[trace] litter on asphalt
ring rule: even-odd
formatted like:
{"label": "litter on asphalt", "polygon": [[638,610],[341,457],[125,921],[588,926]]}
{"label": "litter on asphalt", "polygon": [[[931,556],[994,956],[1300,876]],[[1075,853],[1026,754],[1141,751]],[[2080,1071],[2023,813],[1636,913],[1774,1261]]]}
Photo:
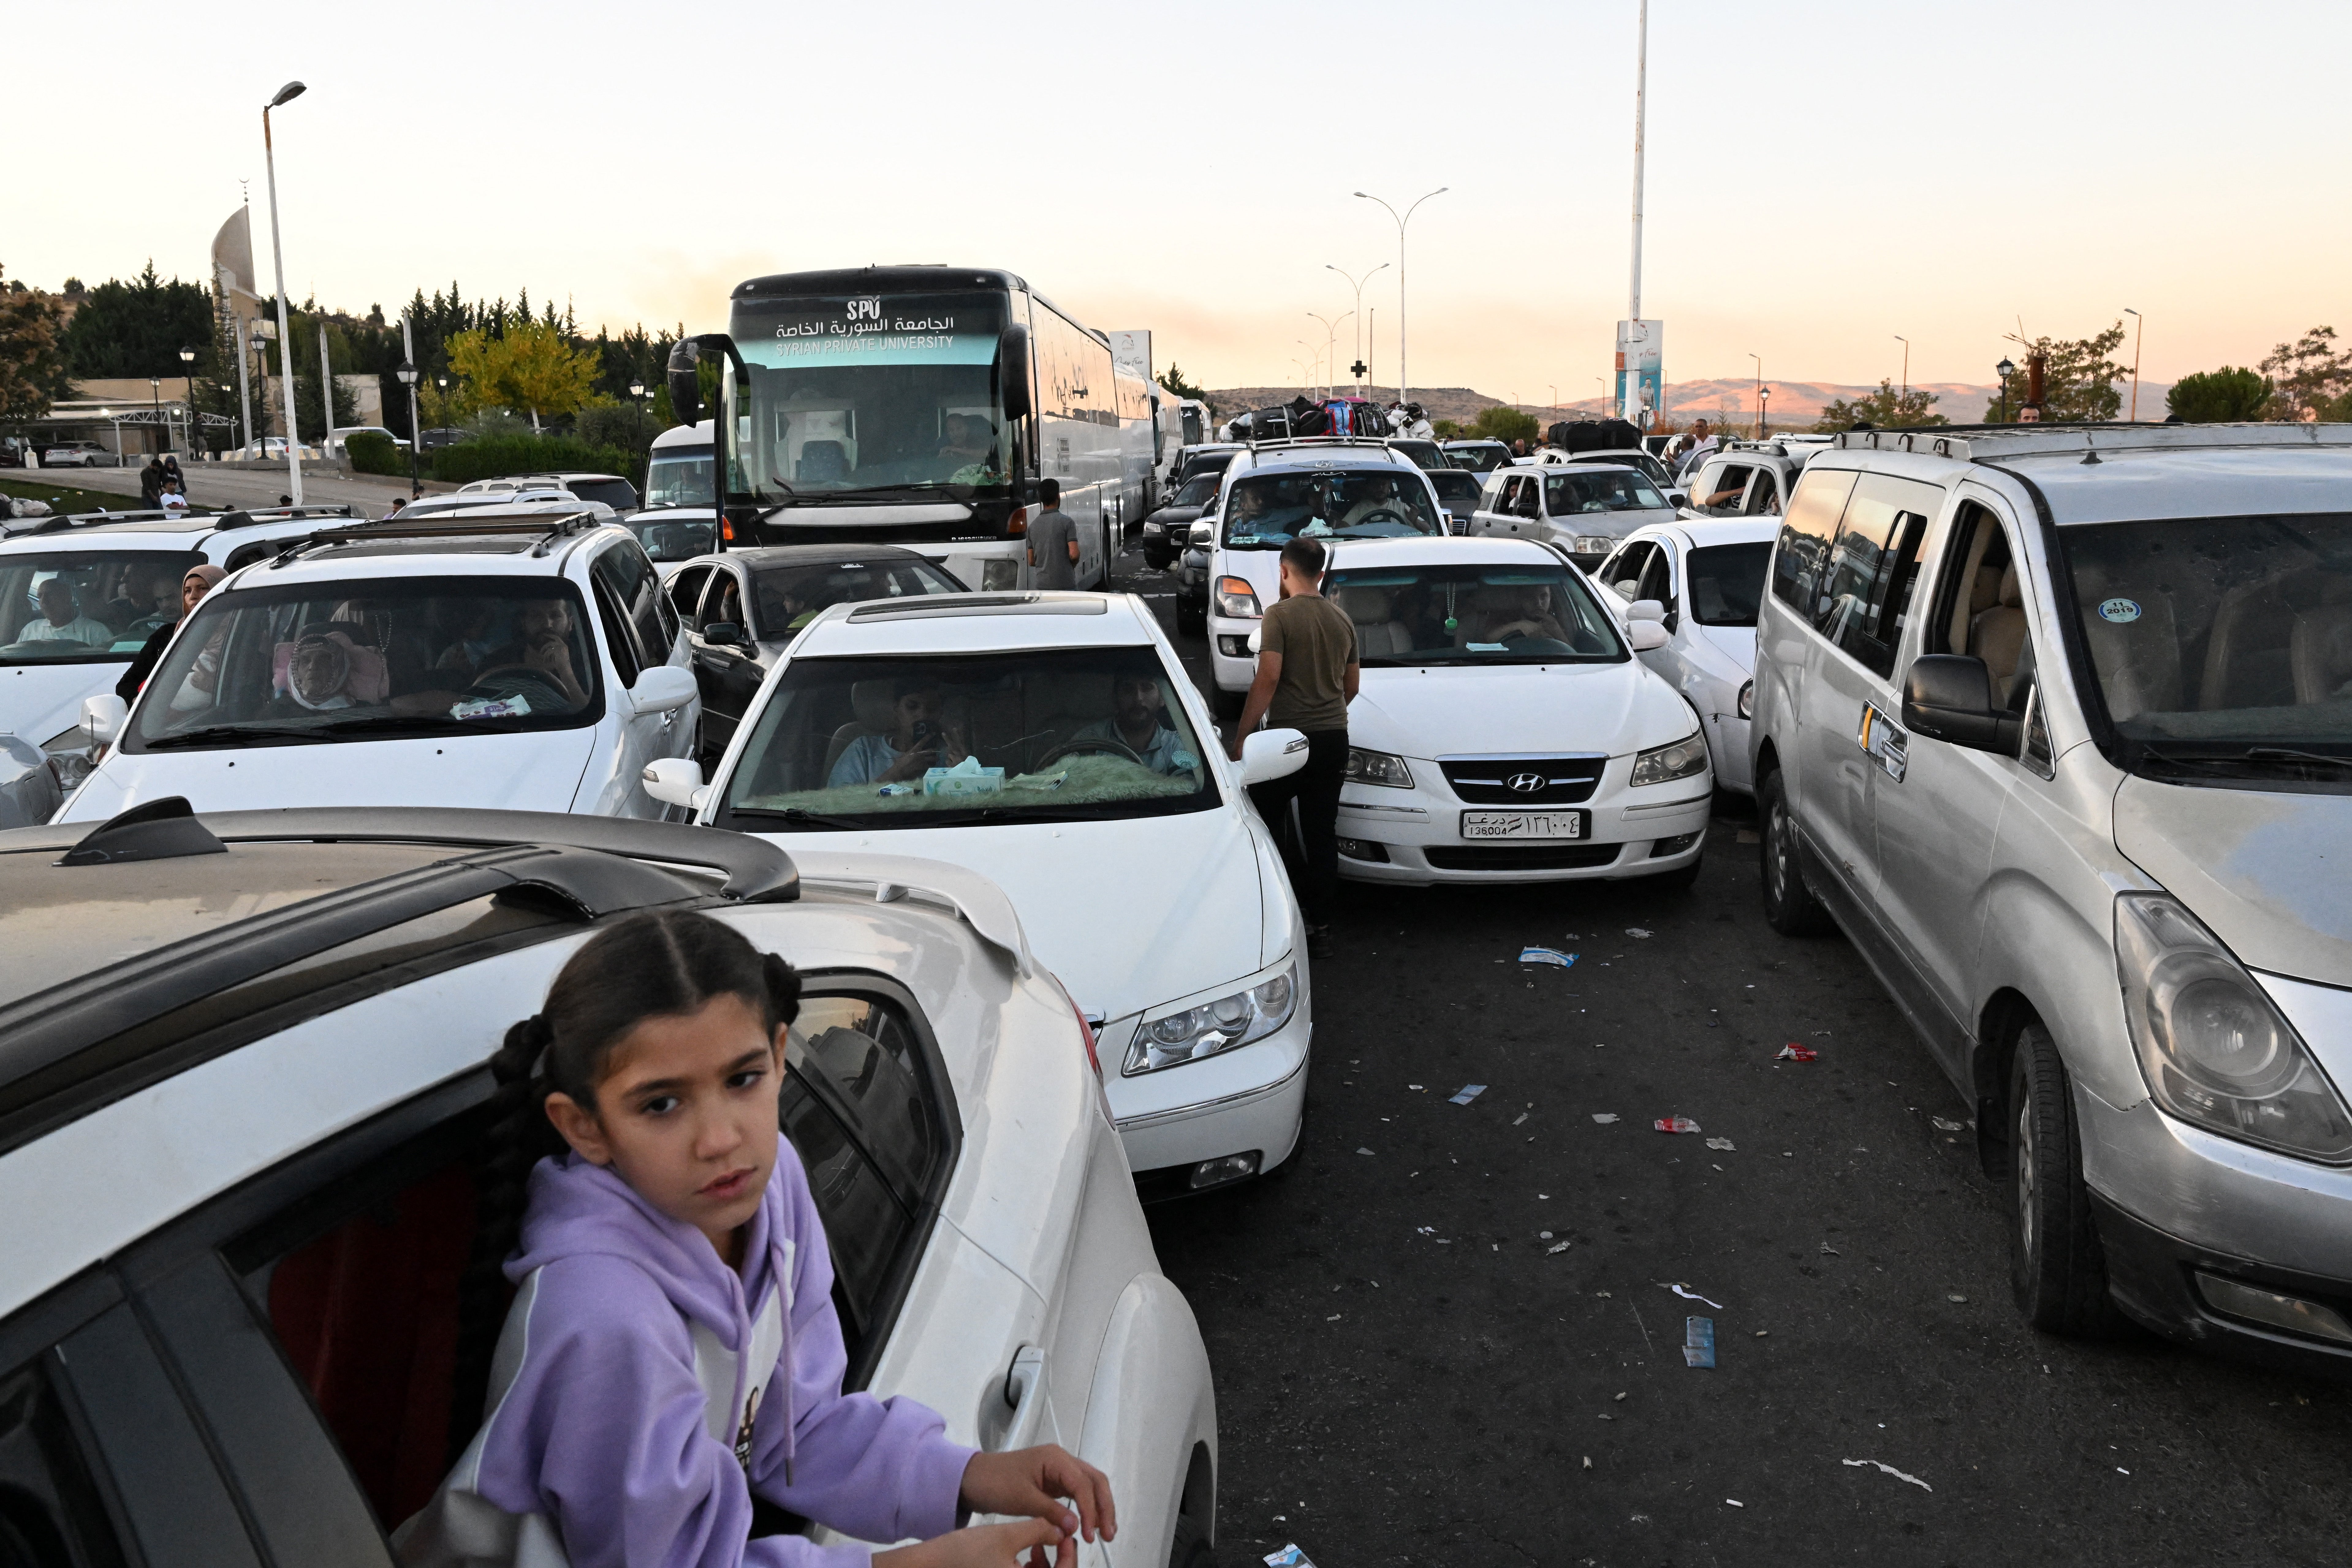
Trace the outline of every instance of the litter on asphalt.
{"label": "litter on asphalt", "polygon": [[1940,1131],[1948,1132],[1956,1132],[1965,1130],[1966,1123],[1931,1115],[1930,1119],[1933,1125]]}
{"label": "litter on asphalt", "polygon": [[1799,1062],[1810,1062],[1817,1059],[1818,1052],[1812,1048],[1798,1045],[1792,1042],[1784,1045],[1777,1054],[1774,1060],[1788,1060]]}
{"label": "litter on asphalt", "polygon": [[1569,1249],[1571,1243],[1566,1240],[1562,1240],[1547,1249],[1547,1255],[1556,1255]]}
{"label": "litter on asphalt", "polygon": [[1486,1086],[1480,1084],[1471,1084],[1465,1086],[1454,1095],[1449,1098],[1451,1103],[1461,1105],[1468,1105],[1486,1090]]}
{"label": "litter on asphalt", "polygon": [[1591,1113],[1591,1120],[1598,1124],[1609,1124],[1616,1122],[1620,1118],[1614,1113]]}
{"label": "litter on asphalt", "polygon": [[1696,1134],[1702,1131],[1700,1125],[1692,1119],[1677,1115],[1654,1121],[1654,1128],[1660,1132]]}
{"label": "litter on asphalt", "polygon": [[1849,1459],[1842,1460],[1844,1466],[1853,1468],[1874,1467],[1885,1473],[1932,1493],[1933,1488],[1922,1479],[1875,1459]]}
{"label": "litter on asphalt", "polygon": [[1686,1338],[1684,1352],[1687,1367],[1712,1370],[1717,1366],[1713,1320],[1706,1317],[1694,1316],[1686,1319]]}
{"label": "litter on asphalt", "polygon": [[1637,928],[1626,928],[1625,934],[1635,939],[1647,939],[1653,934],[1648,929]]}
{"label": "litter on asphalt", "polygon": [[1687,1289],[1680,1283],[1673,1283],[1666,1286],[1677,1296],[1686,1300],[1702,1301],[1719,1310],[1724,1309],[1722,1304]]}
{"label": "litter on asphalt", "polygon": [[1316,1568],[1311,1560],[1296,1543],[1290,1543],[1275,1552],[1265,1554],[1263,1560],[1268,1568]]}
{"label": "litter on asphalt", "polygon": [[1511,1125],[1515,1127],[1524,1123],[1528,1118],[1529,1112],[1523,1111],[1514,1121]]}
{"label": "litter on asphalt", "polygon": [[1360,1155],[1370,1156],[1373,1155],[1374,1152],[1367,1147],[1360,1147],[1356,1152]]}
{"label": "litter on asphalt", "polygon": [[1524,964],[1548,964],[1566,969],[1573,966],[1578,955],[1546,947],[1526,946],[1518,956],[1518,962]]}
{"label": "litter on asphalt", "polygon": [[1706,1147],[1712,1150],[1726,1152],[1737,1152],[1733,1141],[1727,1138],[1718,1138],[1706,1139]]}

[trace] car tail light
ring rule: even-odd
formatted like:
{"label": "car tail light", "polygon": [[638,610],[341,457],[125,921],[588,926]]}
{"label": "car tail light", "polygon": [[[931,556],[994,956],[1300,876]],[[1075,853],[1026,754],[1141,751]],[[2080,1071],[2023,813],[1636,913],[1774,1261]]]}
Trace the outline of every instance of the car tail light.
{"label": "car tail light", "polygon": [[720,536],[723,541],[732,542],[736,537],[732,523],[731,519],[722,518],[720,524]]}
{"label": "car tail light", "polygon": [[[1099,1083],[1103,1076],[1098,1053],[1095,1028],[1064,985],[1065,997],[1071,1006],[1074,1016],[1079,1023],[1089,1064]],[[1055,984],[1060,984],[1056,975]]]}

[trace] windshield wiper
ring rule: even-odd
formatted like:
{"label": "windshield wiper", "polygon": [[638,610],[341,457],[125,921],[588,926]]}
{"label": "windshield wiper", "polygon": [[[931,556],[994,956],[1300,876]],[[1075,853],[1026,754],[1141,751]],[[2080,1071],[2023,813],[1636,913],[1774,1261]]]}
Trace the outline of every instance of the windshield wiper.
{"label": "windshield wiper", "polygon": [[200,744],[247,744],[277,740],[316,740],[328,738],[327,727],[305,727],[223,724],[215,725],[142,741],[144,750],[160,750]]}
{"label": "windshield wiper", "polygon": [[781,810],[754,807],[737,806],[729,808],[730,815],[746,817],[780,819],[797,827],[817,827],[861,829],[873,825],[866,817],[811,812],[798,806]]}
{"label": "windshield wiper", "polygon": [[2138,746],[2142,760],[2181,768],[2231,769],[2260,768],[2264,764],[2302,766],[2315,765],[2352,771],[2352,757],[2332,756],[2284,747],[2254,746],[2232,755],[2186,756],[2162,752],[2143,743]]}
{"label": "windshield wiper", "polygon": [[2352,757],[2323,754],[2290,748],[2268,746],[2250,747],[2242,755],[2244,760],[2253,762],[2273,762],[2320,765],[2341,769],[2352,769]]}

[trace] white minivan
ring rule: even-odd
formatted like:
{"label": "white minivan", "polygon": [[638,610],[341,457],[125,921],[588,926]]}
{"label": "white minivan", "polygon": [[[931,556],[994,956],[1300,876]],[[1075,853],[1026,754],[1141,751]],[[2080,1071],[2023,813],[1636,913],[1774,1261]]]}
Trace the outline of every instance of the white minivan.
{"label": "white minivan", "polygon": [[327,805],[467,805],[640,816],[664,815],[639,781],[647,762],[691,753],[700,702],[679,621],[643,552],[627,531],[578,515],[475,513],[446,521],[380,523],[319,531],[228,577],[196,607],[129,710],[111,690],[84,702],[84,724],[97,740],[117,742],[61,809],[60,821],[97,821],[160,797],[184,796],[203,810]]}
{"label": "white minivan", "polygon": [[648,783],[657,797],[694,806],[698,822],[772,838],[811,872],[838,855],[915,857],[963,868],[1004,889],[1036,952],[1097,1026],[1106,1093],[1146,1196],[1183,1195],[1270,1171],[1293,1153],[1304,1106],[1312,1020],[1302,921],[1279,856],[1244,786],[1294,772],[1305,763],[1305,738],[1289,729],[1251,735],[1238,767],[1227,761],[1199,696],[1151,611],[1135,597],[1075,592],[917,596],[832,605],[793,640],[737,729],[707,788],[693,762],[657,764]]}

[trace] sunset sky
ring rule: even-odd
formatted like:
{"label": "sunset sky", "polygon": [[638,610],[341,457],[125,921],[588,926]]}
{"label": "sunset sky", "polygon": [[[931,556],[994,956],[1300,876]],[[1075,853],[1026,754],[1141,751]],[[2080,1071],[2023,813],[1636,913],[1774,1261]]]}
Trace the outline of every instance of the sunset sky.
{"label": "sunset sky", "polygon": [[[1479,5],[454,5],[425,0],[395,10],[258,4],[198,24],[186,5],[118,5],[103,29],[139,47],[65,69],[11,72],[12,174],[0,223],[0,268],[37,287],[158,269],[202,279],[211,235],[252,181],[257,258],[269,284],[259,106],[289,77],[310,90],[275,116],[289,289],[333,306],[395,310],[416,286],[572,301],[583,323],[722,325],[728,289],[751,274],[881,260],[1005,266],[1097,328],[1152,328],[1159,354],[1203,385],[1285,384],[1354,296],[1326,263],[1374,276],[1379,379],[1395,376],[1397,230],[1359,188],[1403,205],[1440,185],[1410,228],[1411,380],[1538,402],[1591,395],[1627,301],[1636,0]],[[1644,314],[1664,319],[1669,380],[1749,374],[1858,384],[1899,374],[1906,333],[1913,382],[1989,382],[2008,332],[2084,336],[2136,307],[2146,313],[2147,380],[2254,360],[2321,321],[2352,330],[2352,220],[2343,195],[2340,111],[2302,63],[2352,58],[2352,5],[1989,3],[1960,8],[1822,0],[1769,7],[1658,0],[1651,9]]]}

